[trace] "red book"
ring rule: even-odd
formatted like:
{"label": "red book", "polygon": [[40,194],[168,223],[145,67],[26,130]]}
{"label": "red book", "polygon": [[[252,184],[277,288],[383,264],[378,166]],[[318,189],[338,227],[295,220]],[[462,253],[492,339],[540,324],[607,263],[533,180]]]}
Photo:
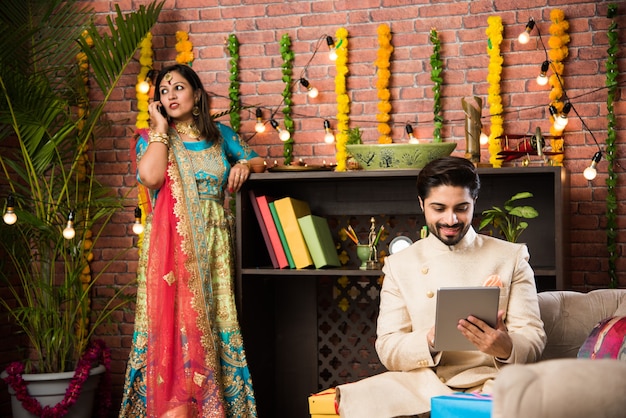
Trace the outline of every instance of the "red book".
{"label": "red book", "polygon": [[269,207],[269,202],[274,199],[264,195],[256,195],[253,190],[249,190],[250,200],[254,210],[263,236],[274,268],[289,268],[289,264],[271,213]]}

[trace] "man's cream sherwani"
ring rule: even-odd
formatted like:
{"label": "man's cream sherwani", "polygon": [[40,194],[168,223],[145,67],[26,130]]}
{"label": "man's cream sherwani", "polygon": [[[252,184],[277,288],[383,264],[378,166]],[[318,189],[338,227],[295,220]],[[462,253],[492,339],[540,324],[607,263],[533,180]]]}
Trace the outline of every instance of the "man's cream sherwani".
{"label": "man's cream sherwani", "polygon": [[[383,269],[385,275],[381,292],[380,312],[378,317],[376,349],[382,363],[390,371],[356,382],[338,386],[340,417],[349,418],[383,418],[419,414],[430,410],[430,397],[458,391],[477,390],[489,391],[489,382],[496,376],[498,369],[507,363],[525,363],[537,361],[544,347],[546,339],[539,313],[534,274],[528,262],[529,254],[526,245],[512,243],[478,234],[471,227],[463,240],[455,246],[447,246],[433,235],[418,241],[408,248],[386,258]],[[498,275],[502,283],[499,308],[506,311],[505,323],[513,342],[513,351],[509,359],[497,359],[477,351],[447,352],[431,355],[426,337],[435,320],[436,293],[439,287],[482,286],[489,277]]]}

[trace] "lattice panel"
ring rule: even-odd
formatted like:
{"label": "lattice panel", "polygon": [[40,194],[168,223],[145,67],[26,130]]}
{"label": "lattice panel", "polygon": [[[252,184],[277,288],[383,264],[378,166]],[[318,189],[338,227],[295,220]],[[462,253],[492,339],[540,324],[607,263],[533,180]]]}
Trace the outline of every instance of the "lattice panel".
{"label": "lattice panel", "polygon": [[[320,277],[318,284],[318,386],[320,390],[340,384],[356,381],[382,372],[386,370],[379,360],[374,347],[376,336],[376,325],[382,276]],[[423,221],[420,216],[397,216],[375,215],[376,231],[383,224],[385,228],[377,248],[379,258],[388,254],[388,244],[395,236],[404,235],[415,241],[419,236],[419,232]],[[327,218],[334,237],[340,237],[339,230],[351,224],[362,242],[366,244],[370,223],[370,216],[341,216]],[[355,244],[348,240],[338,240],[340,257],[344,265],[358,266]]]}
{"label": "lattice panel", "polygon": [[380,289],[379,278],[370,276],[354,277],[323,277],[318,284],[318,385],[320,390],[343,383],[351,382],[380,373],[385,370],[378,359],[374,347],[376,336],[376,321],[378,312]]}

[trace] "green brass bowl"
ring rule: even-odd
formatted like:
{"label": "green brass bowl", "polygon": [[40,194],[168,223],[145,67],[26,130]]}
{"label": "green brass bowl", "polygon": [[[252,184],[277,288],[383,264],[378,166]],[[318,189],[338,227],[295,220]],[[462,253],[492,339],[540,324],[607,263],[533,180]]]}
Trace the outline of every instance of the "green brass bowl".
{"label": "green brass bowl", "polygon": [[403,143],[381,144],[346,144],[348,154],[358,161],[361,167],[366,170],[397,169],[418,169],[422,168],[431,161],[441,157],[448,156],[453,152],[456,147],[456,142],[443,142],[439,143],[423,143],[417,144]]}

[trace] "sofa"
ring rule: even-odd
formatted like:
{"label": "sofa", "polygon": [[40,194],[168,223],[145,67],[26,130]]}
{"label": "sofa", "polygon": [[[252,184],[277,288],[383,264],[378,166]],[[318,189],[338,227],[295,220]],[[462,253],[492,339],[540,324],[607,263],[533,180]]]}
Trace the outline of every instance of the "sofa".
{"label": "sofa", "polygon": [[510,365],[503,368],[494,382],[492,418],[539,418],[626,417],[626,354],[623,350],[619,359],[603,359],[577,358],[578,352],[599,322],[607,318],[626,316],[626,289],[601,289],[585,293],[569,291],[554,291],[538,293],[540,310],[547,336],[547,344],[540,361],[534,364]]}

